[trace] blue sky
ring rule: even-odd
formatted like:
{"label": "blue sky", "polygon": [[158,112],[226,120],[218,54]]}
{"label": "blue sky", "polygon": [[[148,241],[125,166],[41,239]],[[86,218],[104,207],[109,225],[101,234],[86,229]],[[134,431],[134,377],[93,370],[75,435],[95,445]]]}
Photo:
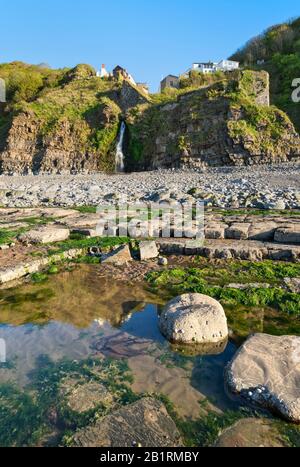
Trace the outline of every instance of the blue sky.
{"label": "blue sky", "polygon": [[74,66],[79,63],[89,63],[98,68],[104,62],[110,70],[117,64],[124,66],[133,74],[137,81],[147,81],[151,86],[152,91],[157,91],[160,79],[168,73],[177,74],[188,68],[193,61],[217,60],[228,56],[249,39],[261,32],[269,26],[300,15],[299,0],[132,0],[11,0],[1,5],[0,30],[0,62],[20,60],[30,63],[48,62],[52,67]]}

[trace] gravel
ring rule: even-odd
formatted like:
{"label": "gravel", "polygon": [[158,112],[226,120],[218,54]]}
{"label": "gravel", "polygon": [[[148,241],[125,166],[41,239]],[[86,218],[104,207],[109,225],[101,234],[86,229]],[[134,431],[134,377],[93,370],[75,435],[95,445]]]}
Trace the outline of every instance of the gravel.
{"label": "gravel", "polygon": [[96,205],[104,201],[111,203],[117,199],[124,200],[127,195],[129,201],[140,200],[150,200],[157,201],[168,198],[179,199],[193,199],[187,193],[192,189],[193,198],[205,199],[206,205],[231,208],[247,207],[263,209],[277,209],[300,208],[300,164],[283,164],[270,166],[226,167],[195,171],[183,170],[167,170],[159,171],[109,175],[103,174],[54,175],[0,176],[0,205],[9,207],[54,206],[62,206],[67,207],[85,205]]}

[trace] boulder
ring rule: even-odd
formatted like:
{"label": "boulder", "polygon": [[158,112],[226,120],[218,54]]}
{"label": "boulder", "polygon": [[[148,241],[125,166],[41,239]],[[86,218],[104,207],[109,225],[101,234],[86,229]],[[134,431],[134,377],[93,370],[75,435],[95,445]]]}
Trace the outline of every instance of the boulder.
{"label": "boulder", "polygon": [[156,244],[155,241],[143,241],[139,243],[140,258],[142,261],[150,259],[156,258],[159,256],[159,252]]}
{"label": "boulder", "polygon": [[64,241],[68,239],[70,234],[69,229],[62,226],[50,225],[39,227],[31,230],[19,236],[18,240],[23,243],[42,244]]}
{"label": "boulder", "polygon": [[72,445],[82,447],[133,447],[137,446],[148,447],[177,447],[183,445],[179,432],[175,424],[167,412],[166,408],[160,401],[150,398],[144,398],[128,406],[124,407],[101,419],[98,419],[95,423],[80,430],[73,436]]}
{"label": "boulder", "polygon": [[271,420],[263,419],[250,418],[240,420],[230,427],[223,431],[215,443],[214,447],[225,448],[255,448],[259,447],[263,448],[274,447],[287,447],[287,444],[283,437],[278,430],[277,426]]}
{"label": "boulder", "polygon": [[160,256],[158,259],[158,265],[163,266],[167,266],[168,264],[168,259],[165,257]]}
{"label": "boulder", "polygon": [[300,224],[290,224],[290,225],[278,228],[275,233],[274,238],[275,242],[287,244],[300,244]]}
{"label": "boulder", "polygon": [[118,265],[123,265],[133,260],[132,259],[132,258],[130,250],[129,245],[125,245],[121,246],[115,250],[107,254],[103,254],[101,258],[101,262],[104,263],[108,263]]}
{"label": "boulder", "polygon": [[264,334],[255,334],[249,338],[235,355],[233,359],[229,364],[225,372],[225,379],[227,387],[234,393],[239,395],[247,399],[251,402],[259,405],[279,414],[289,421],[300,423],[300,337],[292,336],[285,336],[281,337]]}
{"label": "boulder", "polygon": [[208,239],[224,239],[225,237],[225,229],[229,227],[228,226],[227,224],[222,223],[210,222],[205,228],[205,238]]}
{"label": "boulder", "polygon": [[229,227],[225,229],[225,238],[228,239],[243,240],[248,239],[248,234],[251,224],[245,223],[234,223]]}
{"label": "boulder", "polygon": [[228,332],[227,321],[224,310],[220,303],[208,296],[197,294],[186,294],[175,298],[168,303],[161,314],[159,321],[159,326],[162,333],[170,342],[184,344],[210,344],[222,342],[228,338]]}

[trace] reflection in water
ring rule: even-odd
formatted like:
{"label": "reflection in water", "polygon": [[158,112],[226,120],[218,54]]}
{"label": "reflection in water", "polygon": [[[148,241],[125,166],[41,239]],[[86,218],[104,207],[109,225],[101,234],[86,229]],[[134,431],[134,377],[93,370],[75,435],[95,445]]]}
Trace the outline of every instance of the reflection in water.
{"label": "reflection in water", "polygon": [[1,312],[0,338],[6,339],[9,368],[0,368],[0,382],[15,381],[22,387],[30,382],[30,374],[36,367],[37,360],[44,354],[54,361],[64,359],[81,360],[91,356],[98,357],[126,358],[134,376],[133,390],[144,392],[161,392],[168,395],[185,416],[196,416],[199,412],[199,401],[209,398],[216,399],[216,407],[231,407],[231,403],[225,394],[220,376],[234,349],[233,345],[228,346],[225,352],[226,344],[216,349],[201,349],[200,353],[219,354],[214,356],[190,357],[186,354],[177,353],[161,335],[158,328],[158,311],[163,302],[158,296],[152,294],[139,285],[132,286],[113,282],[111,278],[97,277],[95,266],[84,266],[71,272],[66,272],[50,278],[44,285],[25,285],[14,290],[0,292]]}

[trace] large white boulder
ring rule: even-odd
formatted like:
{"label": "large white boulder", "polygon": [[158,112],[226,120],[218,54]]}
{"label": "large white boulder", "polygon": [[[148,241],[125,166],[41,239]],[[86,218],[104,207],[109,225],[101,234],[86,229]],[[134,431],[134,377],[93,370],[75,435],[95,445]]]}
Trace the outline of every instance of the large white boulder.
{"label": "large white boulder", "polygon": [[170,342],[184,344],[210,344],[222,342],[227,339],[228,335],[227,319],[223,308],[220,303],[208,296],[200,294],[191,294],[182,295],[170,301],[164,309],[160,317],[159,326],[162,333]]}
{"label": "large white boulder", "polygon": [[234,393],[246,398],[250,401],[267,408],[278,413],[286,419],[293,422],[300,423],[300,337],[292,336],[283,336],[281,337],[264,334],[255,334],[248,339],[236,354],[228,366],[225,373],[225,382],[229,389]]}

